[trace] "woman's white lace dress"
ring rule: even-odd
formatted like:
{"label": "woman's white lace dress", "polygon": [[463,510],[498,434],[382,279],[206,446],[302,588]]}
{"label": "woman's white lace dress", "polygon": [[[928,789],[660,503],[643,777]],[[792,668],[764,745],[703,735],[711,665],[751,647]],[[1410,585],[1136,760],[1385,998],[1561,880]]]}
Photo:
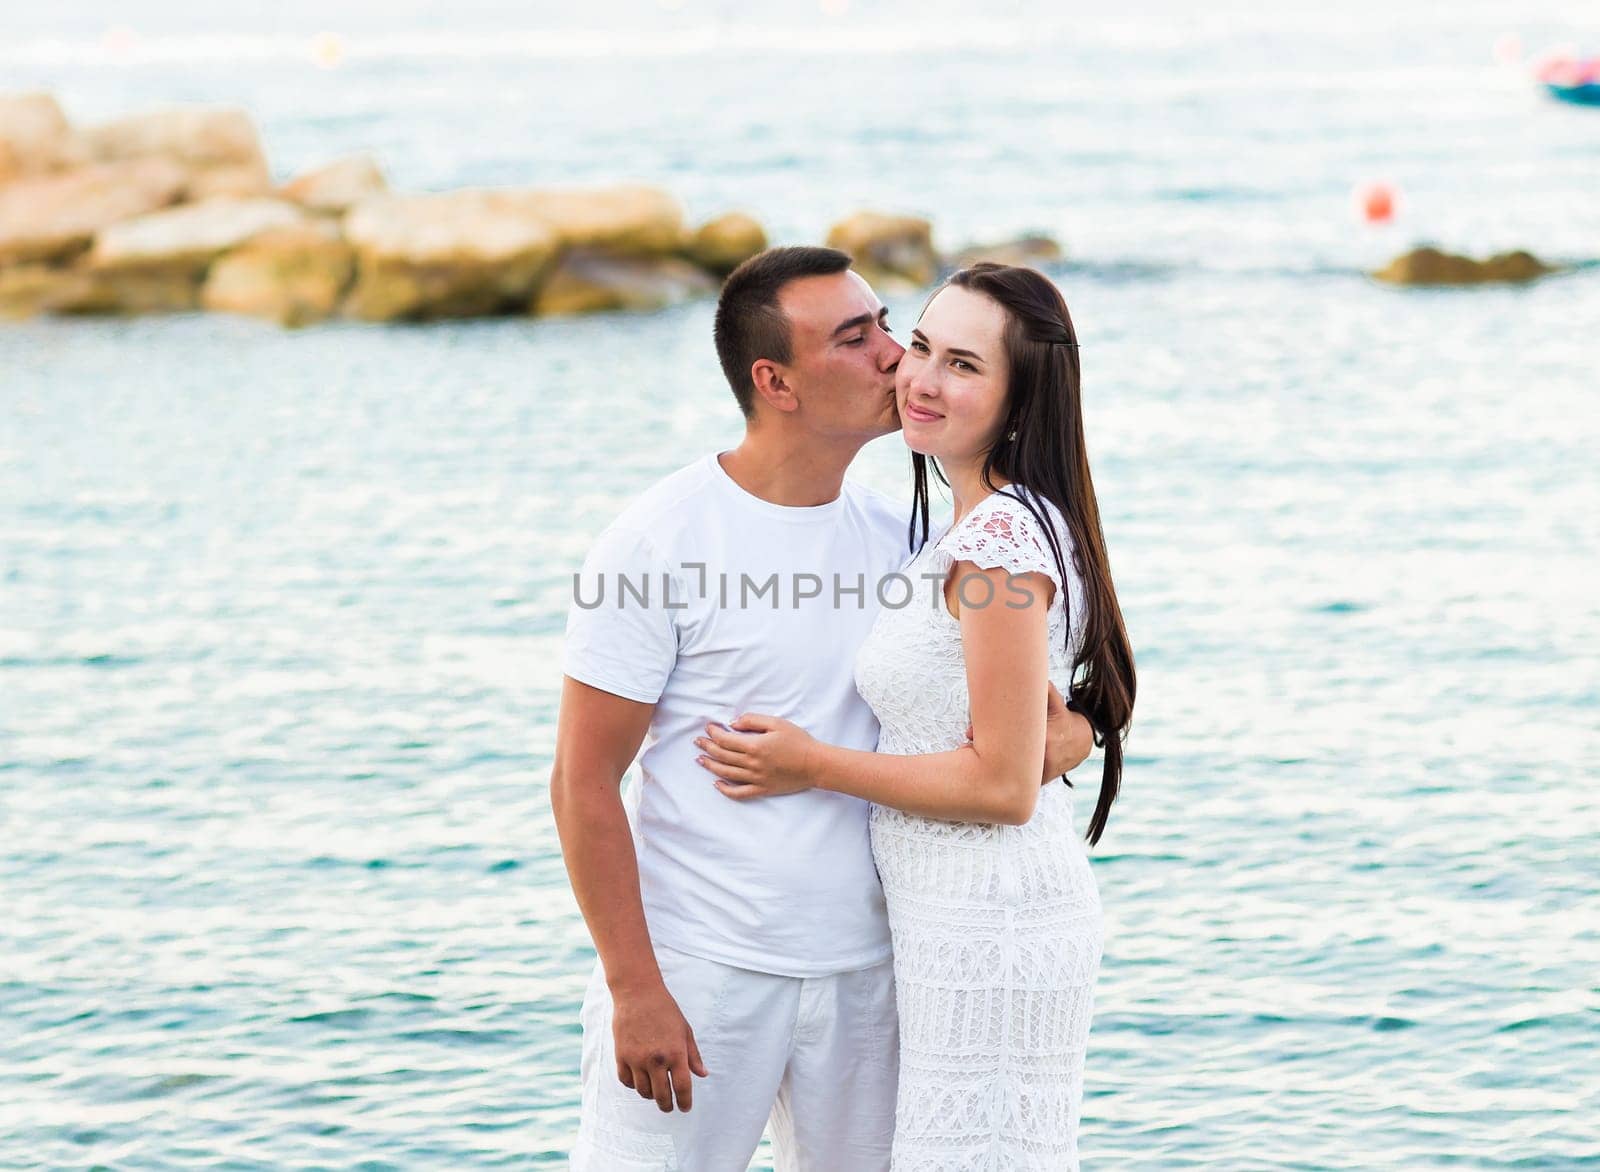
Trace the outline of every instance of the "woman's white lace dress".
{"label": "woman's white lace dress", "polygon": [[[1101,906],[1083,840],[1075,826],[1072,790],[1056,780],[1043,787],[1033,819],[1021,826],[949,822],[874,806],[871,813],[872,847],[887,899],[892,936],[900,1027],[900,1071],[892,1166],[895,1172],[1075,1170],[1085,1055],[1102,944]],[[882,610],[855,663],[856,685],[881,722],[880,752],[907,755],[946,751],[962,746],[970,710],[959,622],[948,612],[938,585],[918,575],[947,573],[957,559],[1019,573],[1042,572],[1057,583],[1049,618],[1051,680],[1066,695],[1073,661],[1066,644],[1069,600],[1077,648],[1084,604],[1065,525],[1047,503],[1032,497],[1051,518],[1069,570],[1065,590],[1041,526],[1010,489],[986,497],[937,541],[928,543],[903,571],[918,587],[913,605]]]}

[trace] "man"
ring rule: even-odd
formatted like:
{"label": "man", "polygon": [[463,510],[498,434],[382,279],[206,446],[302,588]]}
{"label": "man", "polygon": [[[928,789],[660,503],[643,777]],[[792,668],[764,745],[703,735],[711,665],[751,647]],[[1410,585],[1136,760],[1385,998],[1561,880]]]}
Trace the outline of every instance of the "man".
{"label": "man", "polygon": [[[853,686],[853,659],[880,605],[895,605],[905,591],[878,588],[909,556],[905,507],[844,479],[847,467],[863,445],[898,428],[893,377],[903,351],[888,330],[886,309],[840,251],[783,247],[750,259],[727,279],[714,326],[719,359],[746,420],[745,438],[732,452],[708,455],[647,491],[599,538],[581,573],[568,629],[551,798],[570,878],[600,957],[583,1006],[582,1119],[570,1166],[577,1172],[742,1171],[769,1123],[781,1170],[859,1172],[887,1168],[894,1125],[897,1029],[887,917],[870,850],[866,803],[816,790],[744,805],[723,797],[696,761],[695,737],[747,710],[782,714],[826,741],[864,750],[876,747],[877,723]],[[1077,766],[1092,745],[1087,723],[1053,699],[1047,777]],[[619,783],[648,735],[639,782],[625,806]]]}

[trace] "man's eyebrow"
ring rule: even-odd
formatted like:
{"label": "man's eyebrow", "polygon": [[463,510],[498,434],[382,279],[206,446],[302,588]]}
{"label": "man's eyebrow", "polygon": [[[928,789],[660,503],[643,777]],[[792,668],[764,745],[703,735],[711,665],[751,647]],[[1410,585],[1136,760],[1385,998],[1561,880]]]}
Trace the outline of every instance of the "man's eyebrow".
{"label": "man's eyebrow", "polygon": [[869,313],[858,315],[836,326],[829,337],[835,337],[842,333],[855,328],[870,324],[876,320],[876,316]]}
{"label": "man's eyebrow", "polygon": [[[975,360],[982,363],[987,361],[982,356],[970,350],[959,348],[950,348],[946,352],[951,355]],[[913,337],[927,344],[928,340],[925,334],[917,328],[913,328],[912,333]]]}

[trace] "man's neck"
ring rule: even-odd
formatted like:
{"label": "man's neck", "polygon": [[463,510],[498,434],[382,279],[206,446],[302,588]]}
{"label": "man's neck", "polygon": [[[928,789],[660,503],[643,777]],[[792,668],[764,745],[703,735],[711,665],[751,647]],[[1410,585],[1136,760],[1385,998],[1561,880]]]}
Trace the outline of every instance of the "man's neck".
{"label": "man's neck", "polygon": [[839,497],[847,468],[859,450],[860,444],[835,444],[809,437],[803,440],[779,434],[774,430],[749,430],[738,447],[719,457],[723,470],[744,490],[765,501],[785,507],[810,507],[829,503]]}

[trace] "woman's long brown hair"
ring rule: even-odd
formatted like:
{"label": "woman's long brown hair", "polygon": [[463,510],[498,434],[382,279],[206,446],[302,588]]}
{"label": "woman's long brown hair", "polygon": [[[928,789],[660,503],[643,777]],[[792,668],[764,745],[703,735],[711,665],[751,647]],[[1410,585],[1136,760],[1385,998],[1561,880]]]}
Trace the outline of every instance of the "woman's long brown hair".
{"label": "woman's long brown hair", "polygon": [[[1068,308],[1059,290],[1046,276],[1032,269],[983,263],[956,271],[941,288],[960,287],[991,298],[1007,312],[1005,340],[1010,370],[1007,409],[998,440],[988,454],[982,472],[983,483],[993,490],[996,475],[1051,502],[1065,520],[1085,594],[1084,643],[1074,662],[1068,706],[1087,717],[1105,754],[1102,784],[1086,838],[1098,844],[1121,785],[1124,743],[1137,691],[1133,655],[1112,579],[1086,447],[1082,415],[1078,345]],[[915,507],[910,538],[914,549],[926,543],[929,533],[929,458],[913,453]],[[1061,543],[1049,518],[1022,494],[1013,494],[1041,521],[1064,584],[1068,576]],[[949,483],[935,461],[932,471],[945,486]],[[1068,615],[1068,650],[1073,625]]]}

